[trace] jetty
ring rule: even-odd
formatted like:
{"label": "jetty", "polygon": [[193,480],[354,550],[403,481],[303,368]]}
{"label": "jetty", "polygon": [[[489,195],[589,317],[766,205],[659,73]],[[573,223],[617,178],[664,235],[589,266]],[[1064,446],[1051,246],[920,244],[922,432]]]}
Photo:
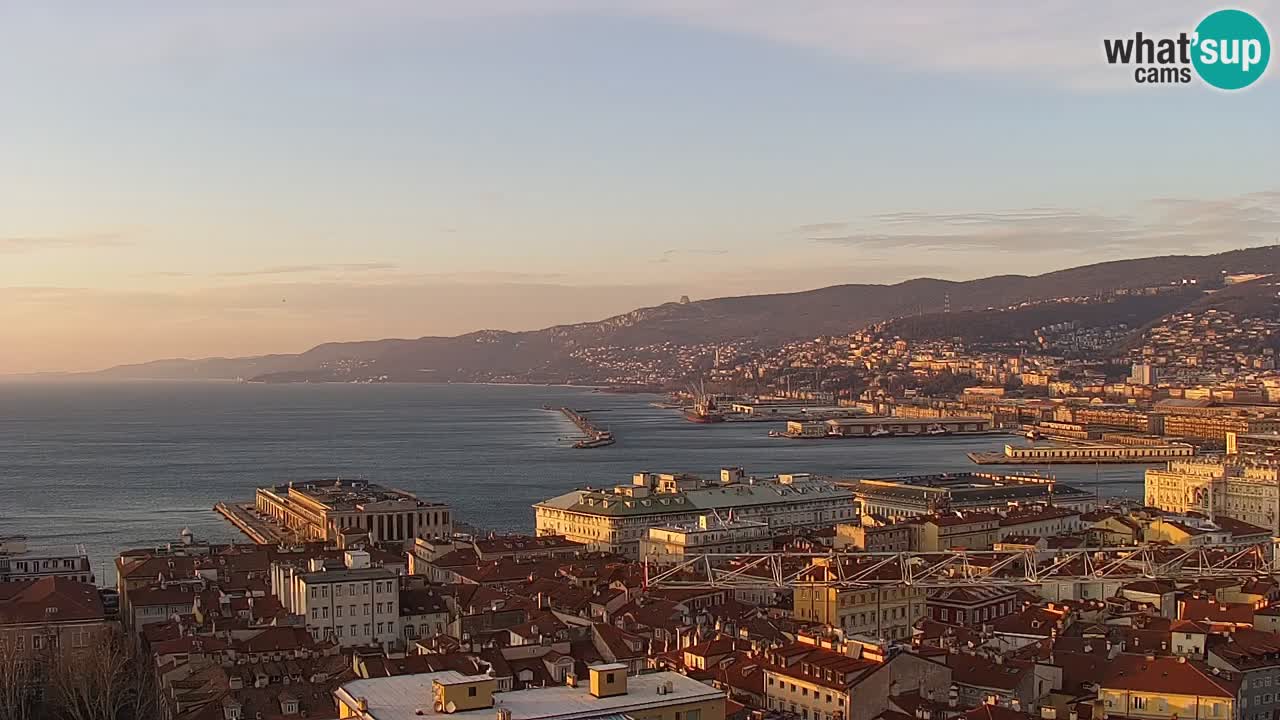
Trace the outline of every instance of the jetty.
{"label": "jetty", "polygon": [[554,409],[559,411],[568,419],[586,436],[574,442],[573,448],[586,449],[601,447],[614,444],[615,440],[611,432],[597,427],[588,419],[583,412],[567,407],[552,408],[547,405],[546,409]]}
{"label": "jetty", "polygon": [[240,504],[219,502],[213,507],[214,511],[221,515],[251,540],[258,544],[274,545],[295,543],[300,541],[291,530],[273,524],[257,516],[253,511],[253,503]]}

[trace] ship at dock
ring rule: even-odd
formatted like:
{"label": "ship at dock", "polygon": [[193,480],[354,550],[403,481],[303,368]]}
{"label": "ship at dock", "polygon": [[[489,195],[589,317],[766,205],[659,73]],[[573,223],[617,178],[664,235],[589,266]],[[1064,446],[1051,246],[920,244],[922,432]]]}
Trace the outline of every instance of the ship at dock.
{"label": "ship at dock", "polygon": [[702,424],[717,423],[725,421],[725,416],[716,404],[714,396],[707,393],[701,383],[696,386],[690,386],[690,390],[694,400],[693,406],[685,410],[683,414],[687,421]]}

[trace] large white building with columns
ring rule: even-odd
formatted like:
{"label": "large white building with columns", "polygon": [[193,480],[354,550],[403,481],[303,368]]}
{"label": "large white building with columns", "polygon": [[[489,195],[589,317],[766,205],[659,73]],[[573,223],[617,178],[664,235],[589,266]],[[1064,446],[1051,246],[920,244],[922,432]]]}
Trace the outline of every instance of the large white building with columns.
{"label": "large white building with columns", "polygon": [[358,481],[335,480],[298,483],[256,489],[255,505],[256,511],[285,525],[309,539],[331,541],[347,528],[357,528],[368,532],[370,540],[377,542],[411,541],[415,539],[443,539],[452,536],[451,509],[445,504],[420,500],[411,493]]}

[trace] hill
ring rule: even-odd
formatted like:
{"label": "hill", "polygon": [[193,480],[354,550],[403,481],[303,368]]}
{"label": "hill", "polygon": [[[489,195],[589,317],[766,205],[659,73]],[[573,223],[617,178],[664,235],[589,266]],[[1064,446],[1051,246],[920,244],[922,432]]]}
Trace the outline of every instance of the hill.
{"label": "hill", "polygon": [[401,381],[469,381],[508,379],[530,382],[592,382],[590,370],[574,357],[577,351],[600,347],[636,347],[665,343],[676,345],[748,340],[767,346],[803,338],[846,333],[869,324],[903,316],[941,311],[948,302],[953,311],[982,310],[1047,299],[1108,294],[1118,291],[1182,283],[1194,279],[1198,287],[1217,287],[1224,272],[1280,272],[1280,247],[1270,246],[1204,256],[1168,256],[1101,263],[1033,276],[1007,275],[962,282],[923,278],[890,285],[842,285],[795,293],[718,298],[682,304],[670,303],[596,321],[523,332],[487,330],[454,337],[433,337],[324,344],[300,354],[193,360],[169,360],[112,368],[98,375],[115,378],[250,378],[266,381],[344,381],[373,378]]}

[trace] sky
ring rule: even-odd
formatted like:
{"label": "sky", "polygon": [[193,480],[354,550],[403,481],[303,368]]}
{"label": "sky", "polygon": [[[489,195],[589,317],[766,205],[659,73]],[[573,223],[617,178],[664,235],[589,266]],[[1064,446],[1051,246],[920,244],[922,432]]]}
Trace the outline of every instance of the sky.
{"label": "sky", "polygon": [[[595,319],[676,299],[791,291],[842,283],[890,283],[921,276],[968,279],[1004,273],[1034,274],[1104,260],[1174,253],[1206,253],[1277,242],[1280,237],[1280,68],[1245,90],[1228,94],[1200,84],[1145,86],[1103,59],[1102,38],[1186,32],[1217,5],[1180,1],[1128,3],[805,0],[362,0],[82,3],[13,1],[0,9],[0,374],[91,369],[161,358],[297,352],[324,341],[455,334],[483,328],[524,329]],[[1252,2],[1235,5],[1280,28],[1280,4]]]}

